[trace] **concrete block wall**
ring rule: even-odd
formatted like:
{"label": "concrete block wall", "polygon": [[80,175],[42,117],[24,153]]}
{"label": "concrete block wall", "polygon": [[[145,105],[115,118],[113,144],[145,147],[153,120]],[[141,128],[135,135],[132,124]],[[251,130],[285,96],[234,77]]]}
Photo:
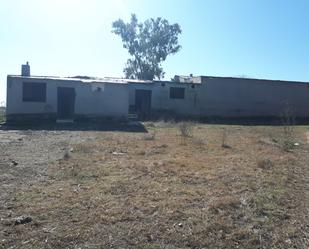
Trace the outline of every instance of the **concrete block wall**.
{"label": "concrete block wall", "polygon": [[[198,116],[239,117],[280,117],[287,107],[291,110],[296,117],[309,117],[309,84],[296,82],[275,81],[234,78],[212,77],[202,77],[202,84],[194,84],[170,82],[156,82],[149,84],[129,84],[129,99],[130,105],[134,105],[135,101],[135,90],[138,89],[152,90],[152,101],[151,105],[154,110],[167,110],[182,115],[191,116]],[[185,99],[170,99],[169,92],[170,87],[181,87],[185,88]]]}
{"label": "concrete block wall", "polygon": [[[71,87],[75,89],[76,96],[75,97],[75,114],[77,115],[98,116],[127,117],[129,100],[127,84],[101,83],[102,82],[94,83],[87,83],[76,80],[65,80],[45,79],[15,76],[8,76],[7,81],[7,115],[30,114],[46,114],[57,115],[57,87]],[[46,83],[46,102],[43,103],[39,102],[23,102],[22,96],[23,82],[38,82]],[[100,87],[102,91],[96,91],[95,87]]]}
{"label": "concrete block wall", "polygon": [[[291,109],[293,113],[296,117],[300,117],[309,118],[309,83],[261,80],[236,78],[210,77],[202,77],[202,84],[197,84],[168,82],[136,83],[107,83],[97,82],[87,83],[80,80],[67,80],[44,78],[13,76],[8,76],[7,87],[7,115],[20,114],[50,114],[56,116],[57,112],[57,87],[74,87],[76,92],[75,107],[75,113],[78,115],[91,116],[104,116],[127,117],[129,108],[129,105],[134,106],[135,102],[135,89],[152,90],[151,107],[155,110],[163,110],[186,116],[192,116],[245,117],[277,117],[281,115],[287,107]],[[31,102],[22,102],[22,83],[27,81],[32,82],[46,82],[47,94],[45,103]],[[174,99],[170,98],[170,87],[181,87],[185,88],[185,99]],[[100,87],[103,91],[95,91],[96,87]]]}
{"label": "concrete block wall", "polygon": [[[129,87],[130,105],[135,105],[135,90],[140,89],[148,90],[152,90],[151,107],[155,110],[160,110],[171,111],[177,114],[190,115],[200,115],[198,97],[201,86],[200,84],[195,84],[193,89],[191,84],[184,83],[164,82],[156,82],[149,84],[150,83],[142,84],[139,83],[135,84],[130,84]],[[170,87],[180,87],[185,88],[185,99],[174,99],[170,98]]]}
{"label": "concrete block wall", "polygon": [[252,79],[204,77],[203,81],[203,85],[201,93],[202,97],[201,98],[200,110],[201,114],[218,116],[233,117],[274,117],[282,115],[286,108],[290,108],[295,116],[300,117],[309,117],[309,84],[305,83],[297,83],[281,81],[257,80]]}

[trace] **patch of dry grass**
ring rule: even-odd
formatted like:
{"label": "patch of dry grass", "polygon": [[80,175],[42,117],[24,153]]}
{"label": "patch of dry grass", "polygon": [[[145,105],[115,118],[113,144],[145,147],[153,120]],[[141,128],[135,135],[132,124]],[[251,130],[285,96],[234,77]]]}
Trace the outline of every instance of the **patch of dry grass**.
{"label": "patch of dry grass", "polygon": [[2,123],[6,121],[6,119],[5,112],[2,112],[0,109],[0,123]]}
{"label": "patch of dry grass", "polygon": [[[228,142],[230,146],[229,150],[222,148],[222,127],[206,125],[196,125],[192,131],[192,137],[186,137],[186,147],[179,144],[180,135],[177,126],[149,125],[150,132],[156,134],[155,139],[145,139],[145,134],[121,133],[98,133],[96,140],[73,145],[70,157],[55,162],[48,167],[49,180],[17,191],[14,200],[14,213],[19,214],[28,213],[35,222],[20,226],[9,226],[5,228],[5,236],[0,245],[6,248],[13,246],[25,248],[294,248],[308,248],[308,225],[305,217],[309,199],[304,197],[308,173],[308,147],[304,146],[290,153],[286,153],[273,143],[261,143],[260,141],[271,140],[263,128],[234,126],[226,127],[229,131]],[[304,130],[299,130],[300,140]],[[277,128],[268,128],[274,132]],[[196,141],[207,141],[207,146],[202,142]]]}

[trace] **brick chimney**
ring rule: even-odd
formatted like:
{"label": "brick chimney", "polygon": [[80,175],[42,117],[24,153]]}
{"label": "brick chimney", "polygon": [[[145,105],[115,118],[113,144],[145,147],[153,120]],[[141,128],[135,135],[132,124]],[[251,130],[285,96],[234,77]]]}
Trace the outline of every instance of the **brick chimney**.
{"label": "brick chimney", "polygon": [[24,76],[29,77],[30,75],[30,67],[29,62],[25,62],[27,63],[22,65],[22,70],[21,75]]}

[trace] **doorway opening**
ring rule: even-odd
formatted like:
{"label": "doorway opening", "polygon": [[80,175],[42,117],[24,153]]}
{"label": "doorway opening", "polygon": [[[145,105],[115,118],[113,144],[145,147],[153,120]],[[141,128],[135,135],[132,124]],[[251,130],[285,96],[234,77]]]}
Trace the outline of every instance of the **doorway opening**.
{"label": "doorway opening", "polygon": [[152,91],[150,90],[145,90],[137,89],[139,90],[135,90],[135,110],[137,113],[138,114],[144,116],[150,112],[151,108],[151,101]]}
{"label": "doorway opening", "polygon": [[57,100],[58,105],[57,112],[57,118],[60,120],[73,120],[75,112],[75,90],[74,88],[64,87],[58,87],[57,90],[57,96],[58,102]]}

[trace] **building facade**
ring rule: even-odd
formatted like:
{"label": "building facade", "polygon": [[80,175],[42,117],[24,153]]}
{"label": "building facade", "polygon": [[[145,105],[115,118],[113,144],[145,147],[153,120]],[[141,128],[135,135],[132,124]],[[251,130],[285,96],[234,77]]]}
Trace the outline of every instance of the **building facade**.
{"label": "building facade", "polygon": [[30,76],[31,77],[9,75],[7,78],[7,108],[6,113],[8,121],[19,121],[47,119],[56,120],[68,120],[88,118],[126,118],[128,114],[128,107],[129,99],[127,83],[123,82],[116,83],[106,80],[105,81],[74,78],[40,77]]}
{"label": "building facade", "polygon": [[233,118],[268,118],[281,117],[287,108],[292,116],[300,118],[309,118],[309,83],[241,78],[216,77],[202,76],[195,77],[191,76],[177,76],[171,81],[148,81],[111,78],[103,78],[77,77],[69,78],[34,76],[30,76],[30,67],[28,63],[22,67],[22,75],[8,75],[7,80],[7,120],[24,120],[28,118],[34,120],[44,118],[56,120],[68,119],[75,120],[85,118],[127,118],[129,113],[136,113],[142,116],[150,116],[154,113],[167,112],[173,115],[197,118],[210,117]]}
{"label": "building facade", "polygon": [[265,80],[238,78],[212,77],[201,76],[199,81],[190,82],[156,82],[140,84],[129,84],[130,101],[131,109],[140,109],[140,95],[144,92],[146,100],[146,109],[168,111],[175,113],[177,115],[203,117],[229,117],[234,118],[251,117],[256,118],[261,117],[266,118],[279,117],[285,112],[287,108],[292,112],[295,117],[304,118],[309,118],[309,84],[302,82],[296,82]]}

